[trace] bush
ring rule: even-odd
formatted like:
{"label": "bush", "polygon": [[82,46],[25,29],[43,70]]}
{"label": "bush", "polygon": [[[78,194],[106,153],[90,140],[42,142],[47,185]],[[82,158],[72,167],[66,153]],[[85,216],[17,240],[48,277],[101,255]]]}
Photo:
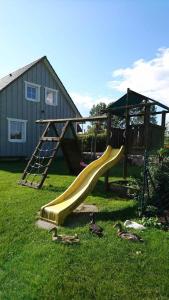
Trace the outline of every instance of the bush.
{"label": "bush", "polygon": [[159,221],[158,217],[156,215],[155,217],[151,217],[147,218],[149,217],[144,217],[142,218],[140,223],[146,227],[150,227],[159,228],[159,230],[162,226],[162,225]]}
{"label": "bush", "polygon": [[159,150],[159,154],[162,159],[167,158],[169,157],[169,148],[162,148]]}
{"label": "bush", "polygon": [[[149,163],[149,170],[151,175],[152,183],[151,181],[149,177],[148,176],[149,182],[149,194],[150,198],[148,200],[148,196],[147,191],[144,195],[145,199],[144,198],[143,208],[144,212],[145,212],[148,205],[152,205],[158,207],[159,210],[169,207],[169,161],[164,159],[160,162],[159,163],[157,157],[154,157],[154,162]],[[140,175],[140,178],[137,178],[133,179],[132,183],[136,188],[136,192],[134,196],[134,198],[140,203],[140,205],[143,200],[143,173],[144,175],[143,169]],[[166,158],[167,153],[161,151],[164,158],[165,156]]]}
{"label": "bush", "polygon": [[[82,134],[77,136],[79,140],[80,146],[83,152],[90,152],[91,150],[91,145],[94,144],[94,138],[95,138],[93,134]],[[107,136],[106,138],[106,133],[99,133],[96,138],[96,151],[99,152],[103,152],[105,150],[106,146],[106,142]]]}
{"label": "bush", "polygon": [[161,164],[159,164],[155,169],[154,167],[154,171],[152,174],[153,179],[156,187],[155,191],[153,191],[152,196],[152,202],[156,204],[159,207],[167,207],[169,204],[169,162],[166,161]]}

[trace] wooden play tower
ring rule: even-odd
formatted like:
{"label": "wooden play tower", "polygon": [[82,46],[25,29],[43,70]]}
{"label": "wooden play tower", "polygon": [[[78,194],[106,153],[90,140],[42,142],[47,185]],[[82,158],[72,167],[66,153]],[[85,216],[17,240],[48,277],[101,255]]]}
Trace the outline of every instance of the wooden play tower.
{"label": "wooden play tower", "polygon": [[[77,175],[82,169],[79,162],[82,160],[82,155],[75,128],[77,123],[84,123],[88,121],[105,121],[107,129],[107,145],[110,145],[115,148],[119,148],[121,145],[125,145],[124,161],[123,166],[123,177],[127,178],[128,158],[129,155],[144,155],[145,151],[151,152],[164,146],[164,138],[166,114],[169,112],[169,107],[157,101],[133,91],[127,88],[127,92],[125,95],[115,102],[110,104],[101,116],[80,118],[55,119],[51,120],[41,120],[35,121],[39,124],[42,124],[46,126],[37,146],[24,171],[19,184],[35,188],[41,188],[45,179],[47,176],[49,168],[52,162],[56,157],[60,148],[61,150],[71,173]],[[113,124],[114,117],[117,117],[121,119],[122,126],[116,128]],[[151,121],[152,116],[161,120],[159,126]],[[106,187],[108,187],[109,177],[109,173],[106,173],[105,178]],[[141,118],[142,122],[136,123],[138,122],[132,123],[133,118],[137,119]]]}

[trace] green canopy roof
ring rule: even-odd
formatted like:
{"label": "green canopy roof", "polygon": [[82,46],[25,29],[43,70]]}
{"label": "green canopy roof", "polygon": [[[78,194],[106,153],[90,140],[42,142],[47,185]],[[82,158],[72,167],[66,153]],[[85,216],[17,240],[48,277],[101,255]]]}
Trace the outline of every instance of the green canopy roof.
{"label": "green canopy roof", "polygon": [[111,103],[107,106],[106,112],[113,112],[113,114],[121,116],[124,116],[126,108],[129,105],[137,107],[137,105],[141,104],[144,101],[142,100],[146,100],[153,104],[158,106],[169,112],[169,107],[160,102],[157,101],[151,98],[144,95],[138,93],[132,90],[128,89],[127,93],[115,102]]}
{"label": "green canopy roof", "polygon": [[145,96],[128,89],[128,93],[127,93],[115,102],[111,103],[107,106],[107,111],[113,111],[114,113],[115,114],[120,115],[124,115],[125,111],[125,106],[130,105],[136,105],[140,104],[143,100],[147,99],[148,100],[149,98]]}

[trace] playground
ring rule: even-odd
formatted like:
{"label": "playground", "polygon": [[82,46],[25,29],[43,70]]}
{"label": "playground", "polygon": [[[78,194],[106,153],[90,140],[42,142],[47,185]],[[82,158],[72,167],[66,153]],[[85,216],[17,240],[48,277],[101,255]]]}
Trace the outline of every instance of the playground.
{"label": "playground", "polygon": [[[158,150],[164,146],[164,140],[166,119],[166,115],[169,111],[167,106],[153,99],[147,97],[127,88],[127,93],[118,100],[111,104],[102,112],[102,116],[75,118],[44,120],[35,121],[40,124],[45,125],[44,130],[34,151],[23,173],[19,184],[29,187],[39,189],[42,187],[52,163],[56,158],[59,150],[61,150],[64,158],[71,173],[77,175],[77,177],[67,190],[57,198],[43,206],[40,211],[40,219],[57,225],[63,225],[65,220],[70,213],[81,204],[94,188],[100,176],[105,175],[105,191],[110,190],[109,175],[109,170],[116,165],[119,161],[123,160],[123,178],[127,180],[128,174],[128,164],[131,154],[135,156],[140,155],[144,162],[144,177],[142,183],[143,188],[139,206],[140,213],[143,215],[147,207],[150,203],[150,184],[156,189],[151,176],[148,165],[148,159],[152,156],[153,152]],[[90,121],[95,124],[95,128],[101,126],[101,122],[105,122],[106,130],[106,142],[104,151],[100,157],[96,157],[97,134],[95,129],[95,149],[92,162],[87,165],[83,161],[83,149],[79,147],[79,142],[75,128],[86,121]],[[117,128],[114,123],[116,117],[120,122]],[[161,123],[157,125],[157,115]]]}
{"label": "playground", "polygon": [[[0,206],[0,244],[4,246],[0,248],[0,298],[5,299],[128,299],[169,299],[168,274],[169,259],[168,254],[168,232],[152,226],[138,233],[144,241],[143,243],[134,243],[128,240],[122,240],[114,225],[120,222],[122,224],[127,220],[133,220],[139,223],[138,206],[143,214],[149,200],[150,185],[152,181],[147,162],[147,157],[151,150],[156,150],[164,144],[165,118],[168,108],[132,91],[128,90],[124,98],[122,97],[119,102],[108,108],[105,115],[91,119],[93,121],[106,119],[107,141],[104,153],[80,170],[72,169],[71,158],[76,160],[76,166],[80,165],[81,157],[72,120],[66,120],[65,125],[61,131],[56,131],[55,123],[63,123],[63,120],[40,120],[36,123],[44,123],[46,126],[38,144],[26,167],[24,162],[0,162],[0,179],[1,183]],[[123,182],[131,177],[136,178],[143,170],[142,197],[138,204],[136,199],[118,195],[116,191],[111,189],[111,182]],[[47,222],[52,226],[59,225],[58,231],[61,236],[72,236],[77,235],[80,241],[79,243],[70,245],[52,241],[51,233],[41,228],[36,225],[39,220]],[[97,226],[103,229],[103,234],[101,238],[90,231],[91,221],[90,211],[76,211],[80,203],[97,207],[95,215]],[[112,112],[122,116],[125,120],[125,127],[119,128],[112,128]],[[140,166],[129,164],[128,157],[140,153],[144,158],[144,164]],[[150,115],[162,115],[160,125],[150,123]],[[142,124],[131,125],[130,119],[138,115],[144,118]],[[63,150],[64,158],[56,157],[59,146]],[[78,155],[70,156],[68,142]],[[154,112],[150,108],[154,103],[162,108]],[[132,110],[139,107],[145,109],[140,112]],[[136,107],[132,104],[137,95]],[[49,146],[43,148],[45,142]],[[134,229],[133,234],[137,233]]]}
{"label": "playground", "polygon": [[[37,212],[41,206],[58,196],[72,183],[75,177],[69,175],[66,165],[61,159],[58,164],[53,166],[46,181],[44,188],[40,190],[25,188],[16,184],[20,177],[25,163],[0,163],[1,170],[0,175],[1,186],[0,201],[0,226],[1,230],[0,239],[0,299],[7,299],[101,299],[147,299],[168,299],[169,295],[168,278],[168,267],[169,263],[168,250],[168,233],[154,228],[148,229],[141,234],[146,243],[139,244],[121,240],[117,236],[113,225],[119,221],[124,221],[128,218],[137,220],[136,211],[137,202],[131,200],[118,198],[104,191],[104,177],[99,180],[92,194],[84,201],[88,204],[95,204],[99,210],[96,222],[104,228],[104,237],[100,239],[90,234],[88,228],[89,216],[80,218],[70,217],[64,227],[61,227],[59,232],[63,234],[72,234],[77,233],[80,238],[80,245],[65,245],[52,242],[50,233],[35,226]],[[112,174],[111,179],[121,179],[122,166],[117,166],[115,172],[117,177]],[[139,173],[139,169],[133,167],[128,175]]]}

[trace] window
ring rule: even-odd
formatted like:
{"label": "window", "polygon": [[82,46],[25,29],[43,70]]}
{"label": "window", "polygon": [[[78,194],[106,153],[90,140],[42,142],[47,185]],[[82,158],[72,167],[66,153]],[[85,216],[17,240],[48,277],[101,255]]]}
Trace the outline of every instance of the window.
{"label": "window", "polygon": [[26,99],[31,101],[38,102],[40,101],[40,85],[32,83],[25,81],[25,97]]}
{"label": "window", "polygon": [[20,120],[16,119],[8,118],[8,141],[13,142],[26,142],[26,126],[27,120]]}
{"label": "window", "polygon": [[54,89],[48,88],[46,86],[45,91],[45,100],[46,104],[50,105],[57,106],[58,102],[58,97],[59,91]]}

